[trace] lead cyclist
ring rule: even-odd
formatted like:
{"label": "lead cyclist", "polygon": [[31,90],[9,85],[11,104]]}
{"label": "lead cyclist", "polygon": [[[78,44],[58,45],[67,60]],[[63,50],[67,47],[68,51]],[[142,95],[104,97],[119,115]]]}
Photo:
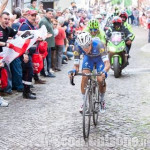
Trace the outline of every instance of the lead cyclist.
{"label": "lead cyclist", "polygon": [[[82,32],[77,35],[77,36],[75,44],[74,59],[74,69],[68,72],[70,78],[72,74],[73,76],[77,73],[79,72],[80,62],[80,55],[82,54],[84,55],[83,59],[82,68],[82,73],[91,73],[93,70],[94,65],[96,65],[97,73],[103,72],[101,76],[97,76],[97,80],[99,84],[100,95],[101,103],[101,107],[100,111],[103,112],[105,112],[105,102],[104,97],[106,89],[106,84],[107,83],[103,84],[105,82],[105,78],[107,78],[107,72],[108,72],[110,68],[110,64],[106,50],[104,45],[100,40],[98,37],[92,38],[89,32]],[[81,90],[83,101],[84,104],[85,92],[85,88],[88,81],[88,77],[84,76],[82,76],[81,86]],[[81,113],[83,109],[83,105],[82,103],[80,110]]]}

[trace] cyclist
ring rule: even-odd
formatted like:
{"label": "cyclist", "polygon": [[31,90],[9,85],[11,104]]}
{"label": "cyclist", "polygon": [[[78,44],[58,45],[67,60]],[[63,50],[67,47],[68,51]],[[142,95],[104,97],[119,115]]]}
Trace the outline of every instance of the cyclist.
{"label": "cyclist", "polygon": [[92,38],[95,37],[99,37],[102,43],[103,42],[105,45],[106,43],[106,39],[105,32],[100,28],[100,24],[98,20],[96,19],[91,19],[90,21],[89,19],[88,25],[85,29],[84,31],[89,32],[91,34]]}
{"label": "cyclist", "polygon": [[[94,64],[96,67],[98,73],[103,72],[102,75],[97,77],[97,78],[99,84],[100,94],[101,103],[101,107],[100,111],[102,112],[105,111],[105,104],[104,97],[106,89],[106,84],[107,83],[103,82],[106,77],[107,79],[107,73],[110,68],[110,65],[107,53],[104,45],[100,40],[98,37],[92,38],[90,34],[87,32],[82,32],[77,35],[77,36],[75,44],[74,59],[74,69],[70,71],[69,72],[69,76],[74,75],[78,72],[79,72],[80,60],[80,55],[83,54],[84,54],[84,56],[82,66],[82,72],[84,73],[88,73],[92,72]],[[81,91],[84,101],[85,93],[85,89],[88,79],[86,76],[82,76],[81,87]],[[82,112],[82,105],[80,109],[80,112]]]}
{"label": "cyclist", "polygon": [[[123,24],[132,34],[131,40],[133,41],[135,37],[135,36],[132,29],[131,25],[127,23],[128,14],[124,11],[123,10],[120,14],[120,16],[122,20]],[[128,50],[128,54],[131,48],[131,44],[129,45],[127,45]]]}
{"label": "cyclist", "polygon": [[112,32],[120,32],[124,33],[124,34],[126,41],[127,50],[127,54],[129,54],[129,51],[128,46],[130,46],[133,40],[133,35],[127,28],[123,26],[122,21],[122,19],[120,17],[116,16],[115,16],[112,21],[113,25],[110,27],[109,28],[106,33],[107,38],[109,38],[110,37]]}

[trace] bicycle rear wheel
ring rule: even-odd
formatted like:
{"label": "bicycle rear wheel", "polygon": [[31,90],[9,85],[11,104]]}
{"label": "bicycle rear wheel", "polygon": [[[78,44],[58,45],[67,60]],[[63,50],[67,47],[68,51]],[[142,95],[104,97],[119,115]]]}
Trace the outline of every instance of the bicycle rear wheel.
{"label": "bicycle rear wheel", "polygon": [[100,102],[99,95],[99,87],[97,86],[95,87],[93,92],[94,96],[93,99],[94,97],[93,102],[93,122],[95,126],[97,125],[99,113]]}
{"label": "bicycle rear wheel", "polygon": [[87,89],[86,88],[85,99],[83,107],[83,136],[85,141],[88,139],[90,130],[91,115],[91,97],[89,89]]}

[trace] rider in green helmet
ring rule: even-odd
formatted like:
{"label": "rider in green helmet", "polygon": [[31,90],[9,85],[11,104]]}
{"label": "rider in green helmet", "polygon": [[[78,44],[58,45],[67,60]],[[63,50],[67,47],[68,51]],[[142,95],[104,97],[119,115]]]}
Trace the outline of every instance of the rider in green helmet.
{"label": "rider in green helmet", "polygon": [[83,30],[90,33],[92,37],[99,37],[101,41],[105,44],[106,44],[106,38],[105,33],[100,27],[99,21],[96,19],[92,19],[88,22],[88,26]]}

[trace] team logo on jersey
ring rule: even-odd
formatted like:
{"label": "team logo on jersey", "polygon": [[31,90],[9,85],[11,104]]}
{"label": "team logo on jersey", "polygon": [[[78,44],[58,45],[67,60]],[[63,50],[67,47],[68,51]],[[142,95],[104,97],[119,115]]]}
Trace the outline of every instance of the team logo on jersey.
{"label": "team logo on jersey", "polygon": [[0,39],[3,39],[3,31],[0,31]]}
{"label": "team logo on jersey", "polygon": [[75,51],[74,52],[74,56],[79,56],[79,52]]}
{"label": "team logo on jersey", "polygon": [[85,62],[85,66],[87,67],[88,66],[88,62]]}
{"label": "team logo on jersey", "polygon": [[105,51],[104,48],[102,48],[99,50],[101,54],[102,53]]}

